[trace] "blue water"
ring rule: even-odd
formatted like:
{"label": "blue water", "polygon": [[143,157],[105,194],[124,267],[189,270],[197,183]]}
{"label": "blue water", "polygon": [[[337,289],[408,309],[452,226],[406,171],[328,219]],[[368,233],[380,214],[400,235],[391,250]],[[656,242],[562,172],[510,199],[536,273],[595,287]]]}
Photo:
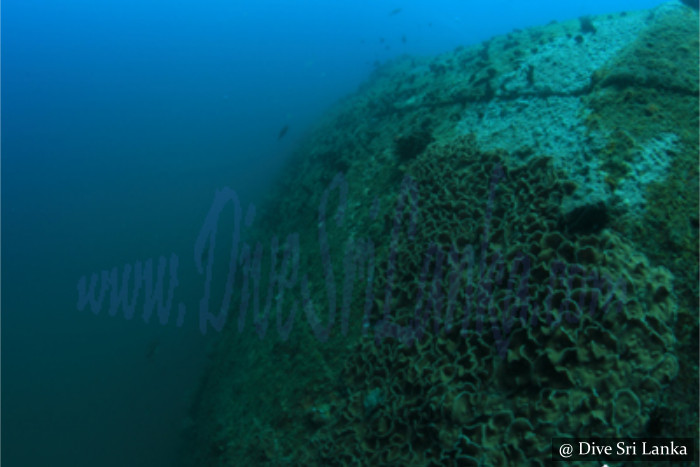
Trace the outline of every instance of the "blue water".
{"label": "blue water", "polygon": [[[403,54],[435,54],[521,28],[584,15],[654,7],[660,1],[466,1],[462,0],[342,2],[336,1],[178,2],[5,0],[2,10],[2,466],[167,466],[175,464],[179,430],[186,421],[188,403],[204,367],[212,335],[201,336],[194,311],[186,314],[180,327],[173,317],[166,325],[100,312],[78,311],[78,281],[81,276],[175,253],[179,259],[178,299],[192,311],[203,291],[193,261],[193,245],[217,189],[231,186],[245,204],[263,197],[277,169],[330,104],[355,90],[378,63]],[[287,124],[289,132],[278,141],[279,131]]]}

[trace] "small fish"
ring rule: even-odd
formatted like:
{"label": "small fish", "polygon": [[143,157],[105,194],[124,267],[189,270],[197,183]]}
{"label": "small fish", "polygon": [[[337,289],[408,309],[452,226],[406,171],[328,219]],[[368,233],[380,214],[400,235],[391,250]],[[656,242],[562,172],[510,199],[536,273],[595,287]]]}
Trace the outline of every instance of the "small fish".
{"label": "small fish", "polygon": [[277,139],[280,140],[285,136],[289,129],[289,125],[285,125],[280,131]]}
{"label": "small fish", "polygon": [[389,16],[393,16],[399,14],[402,10],[401,8],[397,8],[393,10],[389,13]]}
{"label": "small fish", "polygon": [[402,35],[401,39],[402,43],[406,44],[407,40],[405,35]]}
{"label": "small fish", "polygon": [[156,338],[149,343],[146,353],[146,359],[150,359],[157,353],[158,353],[160,347],[160,343]]}

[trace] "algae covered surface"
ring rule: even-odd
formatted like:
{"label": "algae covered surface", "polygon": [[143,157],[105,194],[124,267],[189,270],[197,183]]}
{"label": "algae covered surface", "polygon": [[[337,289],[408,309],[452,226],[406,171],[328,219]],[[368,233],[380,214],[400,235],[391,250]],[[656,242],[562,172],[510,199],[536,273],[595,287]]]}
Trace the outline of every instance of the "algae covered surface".
{"label": "algae covered surface", "polygon": [[432,58],[405,57],[379,67],[361,88],[331,109],[288,162],[268,200],[249,215],[238,252],[231,260],[238,265],[226,324],[212,351],[211,365],[194,401],[184,457],[193,465],[549,465],[554,437],[698,437],[698,13],[677,1],[651,10],[579,19],[518,31]]}

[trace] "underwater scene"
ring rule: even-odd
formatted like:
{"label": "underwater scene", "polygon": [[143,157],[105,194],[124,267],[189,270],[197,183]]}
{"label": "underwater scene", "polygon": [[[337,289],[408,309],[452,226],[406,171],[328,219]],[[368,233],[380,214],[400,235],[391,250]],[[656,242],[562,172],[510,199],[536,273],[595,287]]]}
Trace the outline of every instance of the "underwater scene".
{"label": "underwater scene", "polygon": [[95,4],[79,1],[50,5],[35,1],[2,3],[2,466],[566,466],[697,465],[699,429],[699,25],[697,0],[638,2],[457,2],[453,0],[360,3],[284,2],[185,4]]}

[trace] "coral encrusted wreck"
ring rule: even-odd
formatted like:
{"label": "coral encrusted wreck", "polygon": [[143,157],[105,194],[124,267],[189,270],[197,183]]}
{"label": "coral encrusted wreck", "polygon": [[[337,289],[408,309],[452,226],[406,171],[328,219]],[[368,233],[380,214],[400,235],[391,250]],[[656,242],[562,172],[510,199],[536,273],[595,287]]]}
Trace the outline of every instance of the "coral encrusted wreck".
{"label": "coral encrusted wreck", "polygon": [[[252,252],[258,240],[264,250],[260,267],[242,264],[235,282],[235,300],[192,409],[193,429],[187,432],[189,465],[215,466],[234,465],[549,465],[552,438],[579,436],[614,437],[697,436],[698,404],[698,13],[679,1],[652,10],[591,17],[516,32],[429,59],[402,58],[379,68],[357,93],[336,106],[292,158],[279,181],[276,195],[260,212],[244,238]],[[248,314],[241,315],[240,301],[251,304]],[[294,308],[292,328],[283,327]],[[258,316],[254,316],[255,294],[259,294]],[[269,254],[278,248],[276,266]],[[269,276],[278,278],[268,292]]]}

